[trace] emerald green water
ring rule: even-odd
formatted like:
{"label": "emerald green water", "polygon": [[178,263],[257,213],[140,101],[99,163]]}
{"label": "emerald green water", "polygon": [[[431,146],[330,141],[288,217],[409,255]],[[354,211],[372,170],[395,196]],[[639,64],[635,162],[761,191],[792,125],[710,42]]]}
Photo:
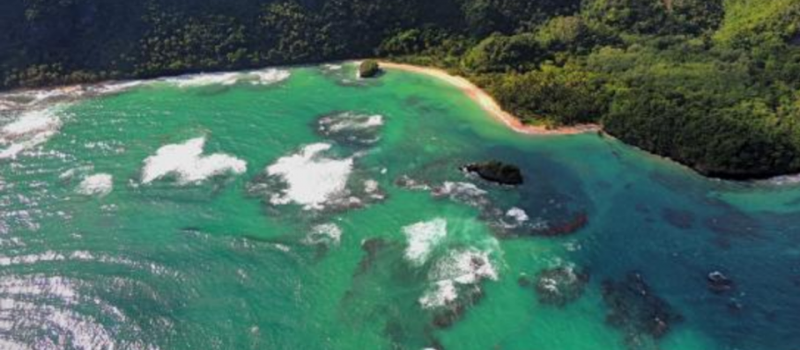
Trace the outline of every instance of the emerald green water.
{"label": "emerald green water", "polygon": [[[233,84],[212,83],[195,86],[166,81],[147,82],[119,93],[54,102],[57,98],[22,107],[18,97],[6,97],[8,108],[0,111],[0,150],[41,138],[38,143],[0,161],[0,348],[20,349],[576,349],[700,349],[795,350],[800,343],[800,231],[800,187],[791,184],[722,182],[703,178],[686,169],[597,135],[542,137],[517,135],[489,117],[457,89],[428,77],[392,71],[375,81],[355,81],[352,65],[336,71],[326,67],[291,68],[288,79],[262,85],[243,80]],[[589,273],[583,293],[559,306],[541,302],[536,277],[542,270],[561,267]],[[494,158],[521,166],[526,182],[520,187],[500,187],[458,171],[460,165]],[[148,182],[147,161],[165,147],[205,139],[201,159],[185,152],[165,161],[164,166],[188,164],[189,179],[173,172]],[[635,270],[649,286],[645,298],[638,287],[626,286],[615,304],[602,292]],[[554,237],[531,233],[568,224],[584,214],[589,223],[576,233]],[[409,239],[416,227],[419,236],[440,238],[415,260],[409,257]],[[708,289],[707,274],[719,270],[734,281],[733,289],[715,293]],[[679,315],[659,337],[650,331],[664,304]],[[114,189],[86,190],[81,181],[95,174],[110,174]],[[450,282],[459,297],[426,307],[424,301]],[[352,121],[363,123],[332,132],[319,120]],[[289,175],[267,169],[278,164],[309,166]],[[518,224],[507,212],[513,208],[523,209],[530,220]],[[38,126],[14,132],[13,124],[35,112],[29,122]],[[433,320],[448,310],[459,311],[447,326]],[[321,144],[330,147],[303,161],[301,153]],[[381,116],[382,125],[364,123],[366,116]],[[450,193],[441,188],[446,182],[459,183]],[[311,179],[292,188],[291,179]],[[316,234],[339,231],[341,238]],[[296,200],[305,194],[319,200]],[[615,311],[618,323],[607,319]]]}

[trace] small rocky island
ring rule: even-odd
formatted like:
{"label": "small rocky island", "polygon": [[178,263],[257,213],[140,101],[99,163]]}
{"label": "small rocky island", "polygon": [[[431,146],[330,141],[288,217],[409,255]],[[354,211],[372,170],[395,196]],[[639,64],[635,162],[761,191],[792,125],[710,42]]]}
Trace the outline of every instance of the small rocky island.
{"label": "small rocky island", "polygon": [[382,71],[378,62],[374,60],[364,60],[359,67],[359,77],[364,78],[373,78],[378,76]]}
{"label": "small rocky island", "polygon": [[521,185],[524,181],[520,168],[512,164],[508,164],[498,161],[490,161],[486,162],[468,164],[461,167],[462,172],[475,173],[483,179],[492,182],[505,185]]}

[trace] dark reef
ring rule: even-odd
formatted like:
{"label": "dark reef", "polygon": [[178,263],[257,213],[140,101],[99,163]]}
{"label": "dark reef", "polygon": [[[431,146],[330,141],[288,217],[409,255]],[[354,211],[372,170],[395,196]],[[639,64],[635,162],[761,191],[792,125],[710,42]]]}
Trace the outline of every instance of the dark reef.
{"label": "dark reef", "polygon": [[542,271],[537,275],[535,288],[537,293],[539,302],[543,304],[562,307],[578,299],[583,295],[585,288],[589,281],[590,276],[587,272],[567,267],[555,267],[557,268],[547,269]]}
{"label": "dark reef", "polygon": [[504,185],[521,185],[524,181],[521,170],[516,165],[508,164],[498,161],[487,161],[489,162],[467,164],[461,167],[462,171],[476,174],[487,181]]}
{"label": "dark reef", "polygon": [[602,285],[603,299],[608,308],[607,323],[623,331],[627,342],[635,349],[634,345],[646,341],[648,337],[657,340],[667,334],[674,325],[683,321],[683,317],[679,314],[648,285],[641,274],[637,272],[629,272],[625,278],[619,281],[609,280],[604,281]]}

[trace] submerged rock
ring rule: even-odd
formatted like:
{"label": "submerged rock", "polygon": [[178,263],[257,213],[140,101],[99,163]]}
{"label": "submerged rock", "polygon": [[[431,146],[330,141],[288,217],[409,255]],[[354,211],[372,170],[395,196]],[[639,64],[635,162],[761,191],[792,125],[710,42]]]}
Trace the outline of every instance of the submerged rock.
{"label": "submerged rock", "polygon": [[544,225],[537,227],[533,230],[533,235],[549,237],[557,237],[570,235],[584,228],[589,222],[588,216],[585,212],[580,212],[567,221],[559,224]]}
{"label": "submerged rock", "polygon": [[461,292],[462,296],[456,302],[434,312],[432,322],[432,326],[438,329],[444,329],[452,327],[456,323],[463,318],[468,309],[480,302],[484,295],[480,287],[476,285],[474,285]]}
{"label": "submerged rock", "polygon": [[370,270],[375,262],[378,258],[379,254],[385,250],[389,246],[389,242],[381,238],[370,238],[363,241],[360,248],[366,253],[359,263],[358,269],[355,274],[356,276],[361,275]]}
{"label": "submerged rock", "polygon": [[728,291],[734,288],[734,282],[721,272],[719,271],[713,271],[707,275],[707,279],[708,285],[709,290],[717,294],[720,294]]}
{"label": "submerged rock", "polygon": [[521,170],[517,166],[500,162],[501,161],[490,161],[488,162],[468,164],[460,168],[464,171],[476,174],[487,181],[505,185],[520,185],[524,181]]}
{"label": "submerged rock", "polygon": [[609,310],[606,321],[611,325],[622,330],[625,334],[626,342],[630,345],[640,344],[648,338],[655,340],[659,339],[668,333],[673,325],[684,320],[668,303],[657,295],[645,281],[641,274],[632,271],[622,281],[607,280],[603,282],[602,291],[603,299]]}
{"label": "submerged rock", "polygon": [[589,280],[589,274],[583,271],[577,271],[571,267],[563,266],[544,270],[538,274],[535,287],[538,297],[540,303],[562,307],[580,298],[582,295]]}
{"label": "submerged rock", "polygon": [[453,251],[446,257],[437,261],[430,273],[428,278],[435,284],[419,300],[422,307],[432,312],[432,326],[439,328],[448,328],[461,319],[470,308],[481,300],[484,294],[481,285],[484,280],[497,280],[497,273],[489,258],[489,253],[470,249],[461,251]]}
{"label": "submerged rock", "polygon": [[407,175],[403,175],[395,179],[394,184],[398,187],[410,190],[429,190],[431,189],[430,185],[424,182],[413,179]]}
{"label": "submerged rock", "polygon": [[382,71],[378,62],[374,60],[364,60],[359,67],[359,77],[364,78],[373,78],[378,76]]}
{"label": "submerged rock", "polygon": [[669,208],[662,209],[662,218],[673,227],[683,230],[691,229],[694,225],[695,217],[693,213],[689,211]]}

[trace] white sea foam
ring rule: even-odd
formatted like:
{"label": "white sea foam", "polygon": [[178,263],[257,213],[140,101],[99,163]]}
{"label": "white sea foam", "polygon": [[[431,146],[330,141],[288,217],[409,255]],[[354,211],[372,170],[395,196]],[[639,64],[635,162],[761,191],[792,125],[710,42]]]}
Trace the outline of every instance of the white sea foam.
{"label": "white sea foam", "polygon": [[420,266],[426,263],[431,253],[441,242],[447,236],[447,220],[440,218],[429,221],[418,223],[404,227],[403,231],[408,241],[408,245],[405,251],[405,255],[406,259],[416,266]]}
{"label": "white sea foam", "polygon": [[28,265],[35,264],[41,262],[45,262],[62,261],[66,259],[63,255],[53,251],[46,251],[39,254],[22,255],[14,256],[0,256],[0,266],[4,267],[18,265]]}
{"label": "white sea foam", "polygon": [[779,176],[771,178],[764,180],[756,181],[763,184],[778,186],[783,186],[796,185],[800,184],[800,174],[796,174],[794,175],[787,175]]}
{"label": "white sea foam", "polygon": [[231,86],[241,82],[248,82],[254,85],[268,85],[283,81],[289,78],[291,74],[288,70],[271,68],[267,69],[245,72],[234,72],[212,73],[192,74],[158,80],[182,88],[192,88],[216,85],[223,86]]}
{"label": "white sea foam", "polygon": [[308,244],[333,244],[338,245],[341,239],[342,233],[343,233],[341,228],[335,224],[331,223],[314,226],[305,239],[304,242]]}
{"label": "white sea foam", "polygon": [[322,67],[327,70],[332,71],[337,71],[343,69],[343,65],[339,64],[324,64]]}
{"label": "white sea foam", "polygon": [[434,189],[434,195],[451,196],[461,198],[473,198],[483,196],[487,194],[486,191],[481,189],[474,184],[466,182],[444,182],[442,186]]}
{"label": "white sea foam", "polygon": [[446,306],[457,300],[458,296],[458,292],[454,280],[444,280],[442,281],[437,281],[434,288],[425,293],[419,300],[420,304],[425,308],[428,309]]}
{"label": "white sea foam", "polygon": [[376,181],[371,179],[369,180],[365,180],[364,183],[364,188],[365,192],[369,194],[373,194],[377,192],[379,188],[379,183]]}
{"label": "white sea foam", "polygon": [[513,219],[518,223],[523,223],[528,221],[529,217],[526,212],[522,209],[521,208],[513,207],[506,212],[506,216],[509,217]]}
{"label": "white sea foam", "polygon": [[334,133],[345,131],[355,131],[368,129],[372,129],[380,127],[384,124],[384,118],[380,115],[366,115],[349,112],[348,112],[326,117],[320,120],[321,127],[327,132]]}
{"label": "white sea foam", "polygon": [[474,285],[485,279],[497,280],[498,274],[491,262],[488,252],[471,248],[464,250],[452,250],[449,255],[437,261],[429,277],[434,283],[434,287],[423,295],[419,300],[423,308],[435,308],[448,305],[458,298],[458,285]]}
{"label": "white sea foam", "polygon": [[196,74],[186,75],[170,78],[163,79],[163,81],[174,85],[180,88],[189,88],[216,85],[228,86],[236,84],[240,76],[238,73],[208,73],[204,74]]}
{"label": "white sea foam", "polygon": [[380,190],[379,183],[375,180],[369,179],[364,181],[364,192],[371,198],[377,200],[384,200],[387,196]]}
{"label": "white sea foam", "polygon": [[100,196],[100,197],[108,195],[113,189],[113,177],[109,174],[99,173],[101,174],[96,174],[86,177],[78,186],[77,192],[81,194],[88,195]]}
{"label": "white sea foam", "polygon": [[288,79],[291,75],[290,71],[286,70],[279,69],[273,68],[263,70],[250,72],[250,74],[258,78],[252,81],[253,84],[260,85],[269,85],[277,83]]}
{"label": "white sea foam", "polygon": [[0,159],[15,159],[19,153],[33,148],[46,142],[52,137],[57,134],[61,124],[61,120],[58,115],[61,109],[57,107],[52,107],[47,109],[27,111],[21,114],[18,119],[0,128],[0,146],[6,146],[6,148],[0,150]]}
{"label": "white sea foam", "polygon": [[278,159],[276,163],[269,166],[266,170],[269,175],[278,176],[287,183],[287,188],[273,194],[270,199],[271,203],[277,205],[296,203],[301,205],[307,210],[315,210],[322,209],[327,202],[347,197],[348,193],[346,186],[353,169],[353,158],[335,159],[326,157],[321,154],[330,149],[332,145],[325,143],[317,143],[303,147],[298,153]]}
{"label": "white sea foam", "polygon": [[435,197],[447,197],[453,200],[465,203],[473,206],[480,207],[485,206],[489,204],[489,200],[487,197],[488,192],[478,187],[474,184],[467,182],[444,182],[441,186],[434,188],[431,193]]}
{"label": "white sea foam", "polygon": [[199,183],[211,177],[228,173],[239,174],[246,172],[246,162],[237,158],[222,153],[218,153],[206,156],[202,155],[205,142],[205,138],[201,137],[189,140],[184,143],[167,145],[162,147],[152,156],[145,159],[142,174],[142,183],[146,184],[161,178],[169,176],[175,176],[180,184]]}
{"label": "white sea foam", "polygon": [[90,86],[87,90],[92,93],[100,94],[104,95],[120,93],[142,85],[145,81],[137,80],[135,81],[126,81],[114,82]]}
{"label": "white sea foam", "polygon": [[59,119],[49,110],[42,111],[34,111],[24,114],[17,120],[4,126],[0,131],[4,138],[12,139],[35,133],[39,133],[57,128],[60,124]]}
{"label": "white sea foam", "polygon": [[91,85],[78,85],[48,89],[18,91],[0,94],[0,111],[15,110],[26,110],[41,109],[42,106],[52,105],[56,103],[68,103],[77,99],[89,96],[105,95],[118,93],[126,91],[137,86],[142,85],[144,81],[137,80],[135,81],[124,81],[103,83]]}

